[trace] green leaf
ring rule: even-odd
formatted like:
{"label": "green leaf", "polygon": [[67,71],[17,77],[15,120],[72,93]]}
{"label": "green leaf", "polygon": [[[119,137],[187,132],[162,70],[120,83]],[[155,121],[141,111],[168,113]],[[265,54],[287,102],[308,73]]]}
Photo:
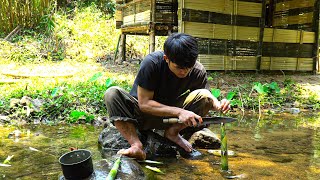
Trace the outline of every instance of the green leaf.
{"label": "green leaf", "polygon": [[89,123],[93,120],[94,120],[94,115],[85,115],[86,117],[85,121]]}
{"label": "green leaf", "polygon": [[220,89],[211,89],[211,92],[214,97],[218,98],[219,97],[221,93]]}
{"label": "green leaf", "polygon": [[3,164],[10,164],[10,160],[12,159],[14,155],[9,155],[3,162]]}
{"label": "green leaf", "polygon": [[156,167],[152,167],[147,165],[146,167],[145,165],[146,168],[156,172],[159,173],[164,174],[160,169]]}
{"label": "green leaf", "polygon": [[260,94],[266,94],[268,91],[268,87],[263,85],[259,82],[254,82],[253,90],[254,89],[255,90]]}
{"label": "green leaf", "polygon": [[214,79],[212,77],[208,77],[207,79],[208,81],[212,81]]}
{"label": "green leaf", "polygon": [[106,87],[109,88],[112,86],[113,86],[113,84],[114,80],[112,78],[108,78],[106,81]]}
{"label": "green leaf", "polygon": [[82,116],[86,115],[86,113],[81,111],[77,111],[75,110],[70,113],[70,117],[75,120],[77,120]]}
{"label": "green leaf", "polygon": [[269,88],[273,89],[276,93],[280,93],[280,89],[277,83],[275,82],[273,82],[269,84]]}
{"label": "green leaf", "polygon": [[56,95],[58,92],[60,88],[58,87],[57,87],[53,89],[51,95],[52,97],[56,96]]}
{"label": "green leaf", "polygon": [[236,93],[231,91],[227,94],[226,99],[230,101],[235,95],[235,94]]}
{"label": "green leaf", "polygon": [[103,75],[101,74],[103,73],[99,72],[95,74],[90,78],[89,82],[90,81],[91,82],[95,81],[101,77]]}

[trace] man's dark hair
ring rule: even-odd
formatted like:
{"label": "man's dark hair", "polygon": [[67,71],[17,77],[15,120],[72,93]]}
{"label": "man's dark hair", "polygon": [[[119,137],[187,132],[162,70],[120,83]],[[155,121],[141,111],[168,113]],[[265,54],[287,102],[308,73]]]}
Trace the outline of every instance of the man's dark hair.
{"label": "man's dark hair", "polygon": [[198,55],[198,47],[197,40],[193,37],[189,35],[182,33],[175,33],[168,37],[164,44],[164,52],[170,61],[174,63],[183,68],[189,68],[193,67],[197,59]]}

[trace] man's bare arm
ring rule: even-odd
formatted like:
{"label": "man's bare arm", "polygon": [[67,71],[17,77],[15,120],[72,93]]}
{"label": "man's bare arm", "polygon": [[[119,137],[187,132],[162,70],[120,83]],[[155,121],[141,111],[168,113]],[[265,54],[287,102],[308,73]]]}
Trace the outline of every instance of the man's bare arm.
{"label": "man's bare arm", "polygon": [[153,100],[154,94],[154,92],[143,88],[139,86],[138,86],[137,90],[139,107],[142,112],[150,114],[156,116],[177,117],[188,126],[193,126],[197,125],[197,123],[195,119],[198,119],[202,124],[202,120],[200,116],[190,111],[181,108],[170,106],[165,105]]}

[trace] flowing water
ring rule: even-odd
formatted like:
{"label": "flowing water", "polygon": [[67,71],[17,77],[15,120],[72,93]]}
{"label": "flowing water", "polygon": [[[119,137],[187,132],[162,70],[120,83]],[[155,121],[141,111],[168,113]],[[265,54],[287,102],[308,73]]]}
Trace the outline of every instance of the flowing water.
{"label": "flowing water", "polygon": [[[236,156],[229,158],[229,168],[233,176],[227,178],[260,179],[320,179],[320,113],[308,117],[304,116],[296,116],[283,114],[280,116],[275,116],[259,120],[248,117],[233,123],[226,125],[228,141],[228,149],[236,152]],[[58,162],[58,158],[63,154],[69,151],[71,147],[76,147],[92,151],[93,155],[92,157],[97,176],[95,179],[105,179],[108,172],[102,172],[100,167],[102,158],[97,144],[98,136],[102,129],[93,127],[90,125],[57,125],[53,126],[39,125],[31,125],[23,127],[0,126],[0,164],[9,156],[14,155],[10,161],[10,167],[4,167],[0,166],[0,179],[59,179],[62,175],[61,168]],[[181,158],[174,159],[160,158],[155,160],[164,162],[164,165],[156,165],[166,174],[155,174],[144,168],[144,170],[150,179],[181,179],[185,180],[198,179],[226,179],[226,175],[220,172],[220,157],[209,154],[205,149],[202,149],[203,157],[198,160],[189,160]],[[215,133],[220,134],[220,129],[218,125],[210,128]],[[15,137],[13,130],[18,130],[21,132],[20,137]]]}

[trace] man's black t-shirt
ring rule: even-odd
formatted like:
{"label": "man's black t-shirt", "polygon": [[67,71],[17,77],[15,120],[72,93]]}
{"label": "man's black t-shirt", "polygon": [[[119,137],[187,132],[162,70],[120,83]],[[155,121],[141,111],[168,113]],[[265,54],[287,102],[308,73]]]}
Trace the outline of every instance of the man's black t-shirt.
{"label": "man's black t-shirt", "polygon": [[180,78],[176,77],[174,73],[170,71],[168,65],[164,59],[164,52],[159,51],[148,54],[142,62],[138,73],[136,78],[132,89],[130,93],[133,96],[137,98],[137,87],[139,86],[143,88],[154,92],[154,96],[153,100],[166,105],[172,105],[177,99],[180,95],[189,90],[192,92],[193,90],[206,88],[208,89],[207,79],[207,75],[205,70],[202,64],[197,61],[193,68],[185,78]]}

